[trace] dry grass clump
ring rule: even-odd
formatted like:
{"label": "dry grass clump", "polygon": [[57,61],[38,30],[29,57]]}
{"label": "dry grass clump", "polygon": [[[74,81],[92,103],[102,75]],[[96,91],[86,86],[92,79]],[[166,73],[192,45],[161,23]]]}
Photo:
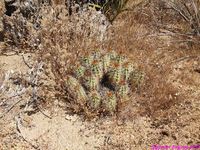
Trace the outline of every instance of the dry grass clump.
{"label": "dry grass clump", "polygon": [[[167,116],[169,111],[173,108],[174,105],[179,103],[182,100],[177,88],[174,86],[172,81],[170,81],[169,76],[172,71],[171,67],[168,63],[169,60],[174,58],[170,58],[170,51],[161,48],[162,43],[159,36],[153,36],[159,33],[149,27],[153,25],[149,22],[147,17],[141,17],[146,13],[144,9],[144,12],[140,14],[133,12],[125,12],[119,15],[117,19],[113,23],[113,27],[110,28],[111,37],[109,41],[106,46],[111,47],[115,49],[119,49],[126,55],[130,56],[131,62],[141,70],[145,73],[144,82],[140,84],[140,86],[135,88],[131,93],[130,98],[128,105],[121,105],[119,109],[119,116],[122,118],[130,119],[136,116],[141,115],[146,115],[154,117],[163,116]],[[174,57],[178,56],[179,52],[175,51]]]}
{"label": "dry grass clump", "polygon": [[3,21],[4,23],[4,40],[8,45],[13,47],[22,48],[26,50],[28,48],[33,48],[33,49],[38,46],[36,45],[40,43],[39,42],[37,38],[36,30],[34,29],[34,25],[29,21],[25,18],[24,18],[22,14],[18,13],[14,13],[11,17],[7,16],[5,16]]}
{"label": "dry grass clump", "polygon": [[[73,13],[70,17],[64,6],[58,6],[54,7],[44,7],[40,15],[44,16],[40,21],[41,28],[39,31],[40,43],[36,49],[37,56],[38,58],[38,62],[43,62],[45,71],[45,77],[47,81],[50,85],[46,86],[46,84],[41,86],[42,89],[38,96],[48,104],[52,106],[53,101],[56,99],[60,101],[64,100],[67,105],[68,110],[72,110],[76,112],[82,112],[84,108],[83,106],[80,107],[79,103],[76,103],[76,97],[79,97],[83,95],[74,95],[74,100],[71,96],[67,91],[66,86],[67,82],[63,82],[67,80],[69,71],[72,67],[82,55],[100,47],[107,38],[106,30],[109,24],[105,17],[100,13],[93,10],[84,10],[81,12]],[[90,93],[91,97],[95,96],[95,93]],[[46,99],[50,99],[47,102]],[[74,79],[69,77],[69,79]]]}
{"label": "dry grass clump", "polygon": [[199,25],[200,20],[199,16],[200,12],[200,1],[198,0],[187,1],[181,0],[165,0],[157,1],[159,0],[155,0],[150,2],[147,6],[142,8],[143,11],[148,12],[148,15],[144,15],[144,17],[148,18],[152,28],[152,30],[159,30],[162,36],[169,36],[173,37],[172,41],[170,41],[174,44],[179,43],[185,43],[189,45],[199,44]]}
{"label": "dry grass clump", "polygon": [[157,69],[150,66],[147,68],[143,65],[145,72],[145,80],[141,83],[139,87],[136,87],[136,90],[132,91],[131,96],[131,101],[126,106],[122,105],[120,109],[119,114],[120,118],[125,119],[132,119],[134,115],[135,116],[147,116],[152,118],[153,119],[158,118],[163,120],[175,116],[175,112],[174,111],[170,111],[175,105],[180,103],[183,99],[184,101],[184,96],[180,94],[178,90],[171,82],[168,78],[169,74],[169,72],[165,71],[165,67],[161,70],[157,70]]}
{"label": "dry grass clump", "polygon": [[162,117],[160,116],[167,117],[165,116],[170,114],[168,114],[169,112],[167,111],[176,104],[178,104],[182,97],[180,97],[180,96],[177,89],[168,81],[167,80],[167,75],[166,71],[158,72],[157,73],[154,69],[154,72],[150,72],[146,74],[148,74],[148,78],[144,87],[141,89],[141,93],[143,97],[141,101],[141,105],[145,108],[140,111],[143,114],[145,114],[152,117]]}
{"label": "dry grass clump", "polygon": [[[98,37],[99,42],[106,38],[105,33],[106,29],[109,24],[106,18],[99,12],[92,10],[86,9],[77,11],[77,6],[72,7],[73,15],[69,15],[68,11],[64,5],[53,6],[46,6],[38,7],[37,11],[29,16],[25,16],[23,11],[17,11],[12,14],[12,16],[4,16],[4,37],[6,43],[10,46],[29,51],[35,51],[40,47],[41,47],[43,43],[43,39],[48,32],[52,33],[53,29],[56,33],[52,34],[63,34],[63,38],[53,39],[56,40],[63,40],[56,43],[66,43],[74,40],[74,36],[85,36],[85,39],[81,39],[89,41],[93,39],[90,37]],[[55,29],[60,29],[60,31],[56,31]],[[55,42],[57,41],[53,41],[51,42]],[[57,35],[55,36],[61,36]]]}
{"label": "dry grass clump", "polygon": [[199,36],[200,34],[200,2],[199,0],[185,1],[179,0],[175,0],[177,1],[164,1],[168,6],[169,7],[183,19],[190,28],[189,27],[189,31],[192,35]]}
{"label": "dry grass clump", "polygon": [[86,5],[87,5],[91,8],[102,11],[102,12],[108,19],[111,23],[116,19],[119,14],[125,11],[133,11],[135,7],[141,4],[147,0],[136,0],[132,1],[128,0],[103,0],[99,1],[99,0],[86,1],[74,0],[76,4],[77,3],[81,5],[81,6]]}

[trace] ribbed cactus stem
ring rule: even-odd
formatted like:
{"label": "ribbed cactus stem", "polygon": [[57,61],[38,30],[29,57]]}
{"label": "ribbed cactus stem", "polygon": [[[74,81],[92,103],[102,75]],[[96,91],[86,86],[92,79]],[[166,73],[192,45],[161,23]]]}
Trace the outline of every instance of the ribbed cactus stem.
{"label": "ribbed cactus stem", "polygon": [[107,73],[111,60],[110,56],[109,55],[105,55],[102,57],[103,69],[104,73]]}
{"label": "ribbed cactus stem", "polygon": [[88,95],[89,99],[89,105],[92,109],[96,109],[99,108],[99,107],[101,103],[101,97],[99,93],[97,92],[99,91],[94,90],[96,91],[92,91],[88,94],[89,96]]}
{"label": "ribbed cactus stem", "polygon": [[84,56],[81,58],[81,64],[86,67],[89,67],[91,64],[93,60],[93,56],[92,56],[88,54]]}
{"label": "ribbed cactus stem", "polygon": [[85,104],[87,97],[86,93],[85,92],[85,91],[82,86],[78,81],[77,79],[69,75],[66,77],[66,85],[68,88],[68,93],[69,91],[71,95],[72,94],[77,101],[77,103],[81,104]]}
{"label": "ribbed cactus stem", "polygon": [[121,65],[118,64],[114,64],[114,67],[112,71],[110,72],[109,72],[108,76],[109,74],[109,79],[112,84],[116,85],[120,82],[121,78],[121,73],[122,69]]}
{"label": "ribbed cactus stem", "polygon": [[126,60],[125,57],[121,55],[117,55],[114,60],[118,63],[121,64]]}
{"label": "ribbed cactus stem", "polygon": [[98,59],[100,59],[101,55],[101,53],[97,50],[92,53],[93,58],[97,60]]}
{"label": "ribbed cactus stem", "polygon": [[78,65],[77,66],[75,70],[75,75],[77,79],[78,77],[78,79],[84,76],[84,73],[86,69],[84,66]]}
{"label": "ribbed cactus stem", "polygon": [[144,74],[140,72],[135,70],[136,71],[131,72],[129,82],[134,83],[137,87],[144,79]]}
{"label": "ribbed cactus stem", "polygon": [[119,97],[123,98],[128,95],[129,91],[129,87],[126,81],[125,80],[121,80],[123,81],[120,81],[120,83],[117,89],[117,93]]}
{"label": "ribbed cactus stem", "polygon": [[109,91],[106,95],[106,107],[107,111],[112,112],[116,111],[117,103],[117,99],[114,93]]}
{"label": "ribbed cactus stem", "polygon": [[103,66],[101,62],[96,60],[95,60],[92,62],[91,69],[93,73],[96,77],[101,78],[103,75]]}
{"label": "ribbed cactus stem", "polygon": [[81,86],[76,86],[74,89],[76,93],[77,102],[80,104],[85,104],[87,99],[87,95],[83,87]]}
{"label": "ribbed cactus stem", "polygon": [[85,77],[83,81],[83,83],[87,89],[87,90],[91,91],[92,90],[98,89],[99,82],[98,83],[99,79],[98,81],[98,77],[95,76],[92,72],[93,71],[87,70],[85,73],[84,77],[85,75]]}
{"label": "ribbed cactus stem", "polygon": [[66,80],[66,84],[67,86],[76,87],[78,84],[79,86],[79,83],[77,79],[69,75],[67,76],[65,82]]}
{"label": "ribbed cactus stem", "polygon": [[128,63],[123,64],[122,69],[122,74],[124,78],[125,82],[126,80],[127,82],[130,75],[130,74],[133,70],[133,67],[131,63],[127,62]]}
{"label": "ribbed cactus stem", "polygon": [[116,58],[117,54],[115,51],[112,51],[107,54],[110,58],[112,60],[114,60]]}

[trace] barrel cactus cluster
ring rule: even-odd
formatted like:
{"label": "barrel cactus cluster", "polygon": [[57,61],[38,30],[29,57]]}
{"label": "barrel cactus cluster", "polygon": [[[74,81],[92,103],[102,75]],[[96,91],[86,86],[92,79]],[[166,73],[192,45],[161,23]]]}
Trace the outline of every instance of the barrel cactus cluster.
{"label": "barrel cactus cluster", "polygon": [[138,82],[142,80],[143,74],[137,71],[134,66],[128,58],[123,55],[116,52],[112,51],[106,53],[102,53],[98,51],[94,51],[96,52],[87,53],[80,58],[79,60],[74,66],[71,73],[66,77],[65,84],[67,88],[70,95],[73,95],[75,101],[82,106],[88,108],[93,111],[98,111],[107,112],[113,114],[117,109],[118,104],[123,102],[129,100],[129,96],[131,88],[130,85],[133,84],[138,84]]}

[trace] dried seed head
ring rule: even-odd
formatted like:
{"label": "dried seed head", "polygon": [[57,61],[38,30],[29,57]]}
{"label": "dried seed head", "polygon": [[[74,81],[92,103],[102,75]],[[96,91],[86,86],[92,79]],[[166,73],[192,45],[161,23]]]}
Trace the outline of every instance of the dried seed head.
{"label": "dried seed head", "polygon": [[121,64],[117,63],[119,62],[114,62],[112,66],[113,68],[113,70],[117,70],[121,69]]}
{"label": "dried seed head", "polygon": [[85,78],[89,77],[93,75],[91,70],[89,69],[87,69],[84,73]]}

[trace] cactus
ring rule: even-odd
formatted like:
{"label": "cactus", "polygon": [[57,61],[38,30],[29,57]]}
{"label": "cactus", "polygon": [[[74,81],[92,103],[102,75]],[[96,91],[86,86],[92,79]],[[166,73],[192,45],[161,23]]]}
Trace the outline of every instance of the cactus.
{"label": "cactus", "polygon": [[121,79],[121,73],[122,69],[121,65],[120,65],[116,63],[115,63],[113,68],[112,71],[111,70],[108,74],[110,82],[113,86],[117,86],[119,83]]}
{"label": "cactus", "polygon": [[93,60],[93,56],[88,54],[84,55],[80,60],[81,64],[86,67],[89,67],[91,64]]}
{"label": "cactus", "polygon": [[117,61],[115,62],[121,65],[124,61],[125,62],[126,59],[125,56],[121,55],[117,55],[114,60],[115,61]]}
{"label": "cactus", "polygon": [[110,58],[112,60],[114,60],[116,58],[117,54],[115,51],[112,51],[107,54]]}
{"label": "cactus", "polygon": [[80,65],[79,63],[75,68],[75,74],[74,72],[75,77],[79,79],[79,78],[83,77],[86,70],[86,68],[85,67]]}
{"label": "cactus", "polygon": [[122,69],[122,74],[125,81],[128,81],[129,75],[130,77],[130,73],[133,71],[133,65],[131,63],[127,62],[123,64]]}
{"label": "cactus", "polygon": [[93,90],[98,89],[98,83],[99,85],[98,79],[95,75],[91,74],[90,76],[85,77],[84,86],[85,84],[85,86],[88,90],[89,91]]}
{"label": "cactus", "polygon": [[113,92],[109,91],[110,92],[107,92],[105,97],[106,97],[105,101],[104,102],[106,111],[108,111],[112,113],[116,111],[117,104],[117,100],[116,96]]}
{"label": "cactus", "polygon": [[109,112],[112,114],[116,111],[117,107],[118,101],[127,100],[128,95],[130,91],[129,83],[130,84],[138,85],[143,79],[143,74],[140,72],[134,69],[133,65],[124,55],[118,54],[114,51],[111,51],[107,53],[102,53],[95,51],[91,53],[87,53],[80,58],[80,62],[75,66],[74,70],[74,74],[75,78],[69,75],[67,76],[66,81],[66,86],[68,86],[70,90],[76,99],[78,103],[86,107],[88,107],[93,111],[97,111],[101,110],[101,104],[104,109],[104,111]]}
{"label": "cactus", "polygon": [[75,87],[80,85],[77,79],[69,75],[67,76],[65,81],[67,86],[70,87]]}
{"label": "cactus", "polygon": [[103,75],[103,66],[101,62],[97,60],[94,60],[91,65],[91,69],[93,73],[96,77],[101,78]]}
{"label": "cactus", "polygon": [[88,104],[89,102],[89,107],[93,109],[95,109],[99,108],[99,107],[101,103],[101,97],[99,93],[97,92],[99,91],[94,90],[96,91],[92,91],[88,94],[89,100]]}
{"label": "cactus", "polygon": [[86,93],[83,87],[81,86],[76,86],[74,89],[76,90],[76,94],[77,102],[78,103],[82,105],[86,104],[87,98],[88,98]]}
{"label": "cactus", "polygon": [[103,55],[102,57],[103,71],[104,73],[108,72],[108,70],[111,60],[110,56],[106,54],[107,55]]}
{"label": "cactus", "polygon": [[129,87],[125,80],[121,80],[123,81],[120,81],[120,83],[117,89],[117,94],[120,98],[124,98],[128,95],[129,91]]}
{"label": "cactus", "polygon": [[78,81],[77,79],[69,75],[66,77],[66,82],[65,80],[66,85],[68,88],[68,92],[70,92],[70,94],[74,96],[74,97],[77,101],[77,103],[81,104],[85,104],[87,97],[86,93],[85,92],[85,91],[82,86]]}
{"label": "cactus", "polygon": [[97,60],[101,57],[101,53],[99,51],[95,51],[92,53],[92,57],[96,60]]}

